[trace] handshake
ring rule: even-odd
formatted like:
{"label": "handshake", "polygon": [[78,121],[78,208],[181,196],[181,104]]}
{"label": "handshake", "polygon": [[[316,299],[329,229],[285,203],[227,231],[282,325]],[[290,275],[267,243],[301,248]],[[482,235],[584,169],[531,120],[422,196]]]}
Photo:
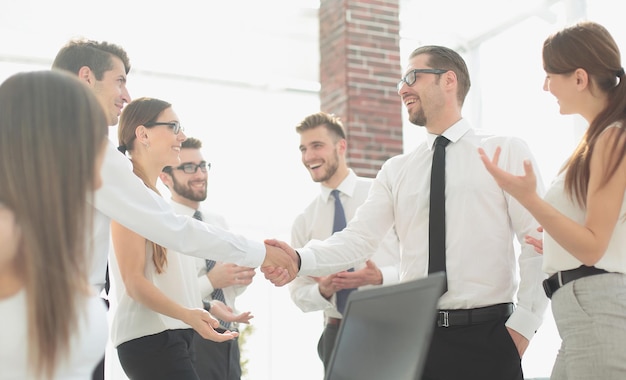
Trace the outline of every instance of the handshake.
{"label": "handshake", "polygon": [[300,269],[300,257],[293,248],[286,243],[275,239],[265,239],[266,254],[265,259],[260,268],[265,277],[276,286],[280,287],[289,283],[296,277]]}

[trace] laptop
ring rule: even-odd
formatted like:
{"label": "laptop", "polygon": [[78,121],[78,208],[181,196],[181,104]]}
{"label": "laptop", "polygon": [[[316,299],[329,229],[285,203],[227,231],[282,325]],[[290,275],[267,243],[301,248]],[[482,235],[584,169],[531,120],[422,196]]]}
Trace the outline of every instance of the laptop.
{"label": "laptop", "polygon": [[404,380],[413,380],[421,378],[436,320],[438,299],[443,293],[445,276],[442,271],[424,278],[394,285],[359,290],[350,294],[327,371],[325,380],[379,380],[383,379]]}

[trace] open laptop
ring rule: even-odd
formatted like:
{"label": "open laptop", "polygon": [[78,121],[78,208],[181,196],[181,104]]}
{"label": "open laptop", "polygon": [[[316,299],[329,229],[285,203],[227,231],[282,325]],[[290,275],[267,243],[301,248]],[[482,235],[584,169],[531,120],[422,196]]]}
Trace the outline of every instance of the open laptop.
{"label": "open laptop", "polygon": [[337,341],[324,380],[379,380],[383,379],[404,380],[415,380],[421,377],[428,350],[436,321],[437,303],[444,289],[445,275],[441,271],[425,278],[399,284],[360,290],[350,294],[338,334]]}

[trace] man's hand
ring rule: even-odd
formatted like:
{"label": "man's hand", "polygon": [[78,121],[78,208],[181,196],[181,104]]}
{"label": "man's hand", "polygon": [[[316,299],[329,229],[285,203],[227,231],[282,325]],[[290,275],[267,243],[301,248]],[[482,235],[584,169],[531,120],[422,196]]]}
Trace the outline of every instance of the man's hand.
{"label": "man's hand", "polygon": [[522,335],[516,331],[508,327],[507,326],[507,330],[511,336],[512,339],[517,349],[520,357],[521,359],[526,350],[529,344],[529,340],[527,339]]}
{"label": "man's hand", "polygon": [[256,273],[254,268],[244,267],[231,263],[217,262],[213,268],[207,273],[207,275],[213,287],[217,289],[222,289],[230,286],[239,285],[250,285]]}
{"label": "man's hand", "polygon": [[267,279],[271,281],[276,286],[282,286],[290,282],[297,276],[298,270],[298,257],[294,250],[287,243],[273,239],[269,239],[265,241],[266,251],[266,256],[264,261],[261,266],[261,270]]}
{"label": "man's hand", "polygon": [[248,324],[253,317],[250,311],[239,314],[234,314],[233,309],[222,302],[217,300],[212,300],[211,303],[210,313],[221,320],[228,322],[233,322],[244,323]]}
{"label": "man's hand", "polygon": [[332,282],[336,290],[356,288],[366,285],[380,285],[383,281],[382,274],[380,270],[372,260],[366,260],[366,267],[352,272],[344,271],[337,273]]}

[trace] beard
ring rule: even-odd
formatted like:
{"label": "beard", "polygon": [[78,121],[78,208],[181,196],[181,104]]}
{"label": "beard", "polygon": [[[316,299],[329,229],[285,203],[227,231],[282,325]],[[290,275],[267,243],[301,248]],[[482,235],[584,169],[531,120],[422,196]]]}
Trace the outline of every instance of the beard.
{"label": "beard", "polygon": [[331,179],[335,174],[338,169],[338,163],[339,159],[337,151],[335,149],[334,154],[334,160],[332,161],[327,162],[328,166],[324,173],[322,177],[318,178],[313,178],[314,182],[318,183],[322,182],[325,182]]}
{"label": "beard", "polygon": [[173,174],[171,177],[173,181],[173,191],[174,191],[181,196],[192,201],[201,202],[205,200],[207,196],[207,185],[204,189],[197,192],[192,189],[191,186],[182,184],[182,183],[177,181]]}
{"label": "beard", "polygon": [[427,122],[427,119],[423,111],[421,108],[415,112],[411,114],[409,114],[409,121],[415,125],[420,126],[425,126]]}

